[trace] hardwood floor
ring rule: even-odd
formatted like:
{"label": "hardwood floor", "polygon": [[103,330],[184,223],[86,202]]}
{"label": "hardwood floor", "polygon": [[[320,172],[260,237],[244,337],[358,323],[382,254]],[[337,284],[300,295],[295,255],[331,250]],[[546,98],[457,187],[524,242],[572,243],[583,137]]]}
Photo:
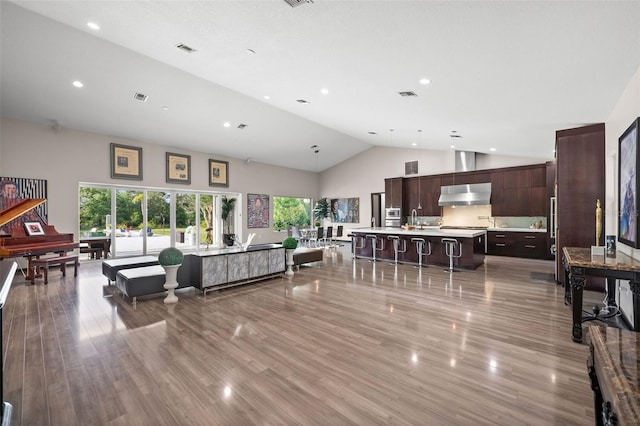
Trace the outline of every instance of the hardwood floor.
{"label": "hardwood floor", "polygon": [[[491,257],[477,270],[450,274],[435,266],[420,270],[412,266],[351,260],[348,247],[325,252],[325,261],[317,267],[302,267],[291,280],[280,278],[203,296],[191,289],[180,292],[178,305],[164,305],[161,297],[143,300],[135,307],[113,291],[102,275],[100,261],[82,262],[77,278],[51,270],[49,285],[27,285],[17,277],[4,310],[4,398],[14,406],[14,425],[192,425],[303,424],[307,425],[382,424],[407,425],[552,424],[593,425],[592,395],[586,370],[588,346],[571,342],[571,310],[563,304],[563,289],[552,283],[553,262]],[[585,304],[600,302],[604,295],[586,291]]]}

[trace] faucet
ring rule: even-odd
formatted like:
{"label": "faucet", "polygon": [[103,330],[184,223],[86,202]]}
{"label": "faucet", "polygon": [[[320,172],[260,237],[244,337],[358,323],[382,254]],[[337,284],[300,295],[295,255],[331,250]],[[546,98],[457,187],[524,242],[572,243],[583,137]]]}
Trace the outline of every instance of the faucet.
{"label": "faucet", "polygon": [[411,213],[411,221],[413,226],[415,226],[417,217],[417,210],[415,209],[413,209]]}
{"label": "faucet", "polygon": [[372,228],[375,228],[376,226],[376,221],[375,217],[372,217],[371,220]]}

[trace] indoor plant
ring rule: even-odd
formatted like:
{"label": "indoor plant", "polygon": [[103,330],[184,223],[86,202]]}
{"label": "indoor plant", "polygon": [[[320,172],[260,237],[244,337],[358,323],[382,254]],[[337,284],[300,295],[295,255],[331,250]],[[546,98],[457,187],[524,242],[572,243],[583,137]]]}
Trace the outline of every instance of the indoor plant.
{"label": "indoor plant", "polygon": [[321,222],[329,216],[330,212],[330,206],[327,198],[322,198],[317,201],[315,206],[313,210],[314,218],[315,220]]}
{"label": "indoor plant", "polygon": [[158,256],[158,262],[165,270],[165,281],[164,288],[169,292],[164,300],[164,303],[178,303],[178,298],[173,291],[178,287],[177,276],[178,270],[182,263],[184,256],[180,250],[174,247],[168,247],[161,251]]}
{"label": "indoor plant", "polygon": [[232,219],[231,215],[235,207],[236,198],[231,198],[224,195],[221,200],[221,206],[222,208],[221,215],[223,222],[223,230],[224,228],[223,239],[224,243],[228,246],[233,246],[235,242],[235,235],[232,231]]}
{"label": "indoor plant", "polygon": [[289,276],[293,276],[294,274],[292,267],[294,263],[293,258],[293,254],[297,246],[298,242],[295,238],[291,237],[287,237],[282,244],[285,249],[287,270],[286,269],[285,275]]}

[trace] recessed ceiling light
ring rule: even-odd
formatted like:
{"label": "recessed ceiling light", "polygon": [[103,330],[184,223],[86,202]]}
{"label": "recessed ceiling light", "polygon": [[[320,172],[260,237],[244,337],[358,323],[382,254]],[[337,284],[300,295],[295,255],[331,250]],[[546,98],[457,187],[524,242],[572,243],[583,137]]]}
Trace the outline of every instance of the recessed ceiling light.
{"label": "recessed ceiling light", "polygon": [[77,80],[72,82],[73,86],[77,87],[78,88],[82,88],[84,86],[83,83]]}
{"label": "recessed ceiling light", "polygon": [[415,143],[410,144],[415,147],[416,145],[417,147],[417,143],[413,142]]}
{"label": "recessed ceiling light", "polygon": [[329,93],[329,90],[325,88],[323,88],[320,90],[321,94],[326,95]]}
{"label": "recessed ceiling light", "polygon": [[376,135],[378,133],[371,131],[369,131],[368,134],[372,135]]}
{"label": "recessed ceiling light", "polygon": [[162,106],[162,109],[166,111],[167,110],[170,108],[167,106]]}
{"label": "recessed ceiling light", "polygon": [[248,48],[250,49],[246,49],[247,52],[250,53],[254,54],[256,53],[255,50]]}
{"label": "recessed ceiling light", "polygon": [[450,145],[450,148],[455,149],[455,145]]}
{"label": "recessed ceiling light", "polygon": [[423,85],[427,85],[431,83],[431,80],[425,78],[421,78],[419,81],[419,83]]}
{"label": "recessed ceiling light", "polygon": [[490,151],[495,152],[496,150],[496,148],[490,148]]}
{"label": "recessed ceiling light", "polygon": [[225,127],[230,127],[230,123],[228,122],[226,122],[222,125]]}
{"label": "recessed ceiling light", "polygon": [[263,98],[267,100],[271,99],[270,98],[270,96],[266,95],[264,95]]}
{"label": "recessed ceiling light", "polygon": [[94,30],[99,30],[100,28],[101,27],[97,24],[93,22],[88,22],[87,25],[90,28]]}

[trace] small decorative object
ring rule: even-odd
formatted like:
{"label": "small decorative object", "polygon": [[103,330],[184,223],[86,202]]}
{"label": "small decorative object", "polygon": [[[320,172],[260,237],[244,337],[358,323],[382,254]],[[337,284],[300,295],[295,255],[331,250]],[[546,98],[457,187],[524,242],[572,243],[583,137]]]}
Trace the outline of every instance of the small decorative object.
{"label": "small decorative object", "polygon": [[167,152],[166,155],[166,182],[170,183],[191,184],[191,156]]}
{"label": "small decorative object", "polygon": [[111,179],[121,179],[142,180],[143,178],[142,167],[142,148],[111,143]]}
{"label": "small decorative object", "polygon": [[226,161],[215,160],[209,159],[209,186],[229,187],[229,163]]}
{"label": "small decorative object", "polygon": [[29,236],[38,235],[44,235],[45,233],[40,223],[38,222],[24,222],[24,224],[26,231]]}
{"label": "small decorative object", "polygon": [[614,235],[607,235],[606,238],[606,256],[609,257],[616,257],[616,236]]}
{"label": "small decorative object", "polygon": [[596,236],[595,246],[591,246],[591,255],[605,256],[605,248],[599,245],[601,235],[602,227],[602,213],[600,201],[598,198],[596,202],[595,217],[595,238]]}
{"label": "small decorative object", "polygon": [[285,273],[286,276],[294,276],[293,267],[292,269],[294,263],[293,259],[293,255],[298,243],[296,239],[292,237],[287,237],[282,244],[285,249],[287,269]]}
{"label": "small decorative object", "polygon": [[178,287],[177,276],[178,270],[182,263],[184,256],[182,252],[178,249],[173,247],[162,249],[158,257],[158,261],[165,270],[166,277],[164,287],[169,292],[164,300],[164,304],[174,303],[178,303],[178,298],[173,291]]}

